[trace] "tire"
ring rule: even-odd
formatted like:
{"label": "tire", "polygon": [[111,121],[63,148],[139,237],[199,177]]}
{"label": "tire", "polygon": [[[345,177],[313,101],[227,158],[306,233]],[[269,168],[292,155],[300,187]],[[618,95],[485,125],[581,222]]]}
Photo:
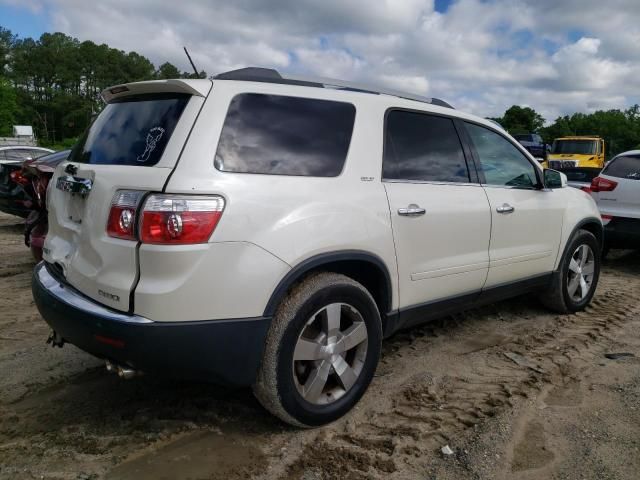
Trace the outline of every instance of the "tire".
{"label": "tire", "polygon": [[[596,289],[600,273],[601,257],[601,248],[595,236],[587,230],[579,230],[568,243],[560,263],[558,271],[554,273],[551,286],[541,297],[541,301],[545,306],[558,313],[570,313],[583,310],[591,301]],[[582,252],[588,249],[587,257],[584,264],[582,264]],[[578,275],[582,276],[585,281],[584,284],[580,281]],[[584,273],[581,268],[585,268]]]}
{"label": "tire", "polygon": [[373,377],[380,355],[382,335],[381,318],[375,302],[371,295],[361,284],[341,274],[323,272],[313,274],[294,287],[278,308],[267,336],[264,356],[253,390],[256,397],[267,410],[285,422],[298,427],[316,427],[335,421],[351,410],[365,392]]}

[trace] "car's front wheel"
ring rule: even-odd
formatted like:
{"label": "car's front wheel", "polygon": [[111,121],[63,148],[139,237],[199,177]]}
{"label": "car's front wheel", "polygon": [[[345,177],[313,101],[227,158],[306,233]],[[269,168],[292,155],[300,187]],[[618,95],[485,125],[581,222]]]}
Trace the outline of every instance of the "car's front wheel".
{"label": "car's front wheel", "polygon": [[380,315],[372,295],[361,285],[350,278],[339,274],[323,272],[311,276],[295,287],[283,301],[276,314],[268,335],[263,360],[254,390],[256,396],[266,409],[286,422],[296,426],[311,427],[326,424],[343,416],[358,402],[370,383],[376,368],[380,353],[382,333]]}
{"label": "car's front wheel", "polygon": [[576,312],[584,309],[590,302],[595,292],[599,278],[601,259],[601,248],[596,238],[591,232],[584,230],[579,230],[569,242],[562,259],[558,270],[555,274],[551,287],[541,297],[542,302],[548,307],[560,313]]}

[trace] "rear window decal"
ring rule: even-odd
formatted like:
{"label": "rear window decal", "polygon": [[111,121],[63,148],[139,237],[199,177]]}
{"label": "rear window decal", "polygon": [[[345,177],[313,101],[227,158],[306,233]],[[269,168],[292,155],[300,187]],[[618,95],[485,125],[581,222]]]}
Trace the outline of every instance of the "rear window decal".
{"label": "rear window decal", "polygon": [[148,131],[146,138],[146,147],[143,153],[137,157],[137,162],[146,162],[151,154],[155,149],[157,145],[164,133],[165,129],[161,127],[153,127]]}

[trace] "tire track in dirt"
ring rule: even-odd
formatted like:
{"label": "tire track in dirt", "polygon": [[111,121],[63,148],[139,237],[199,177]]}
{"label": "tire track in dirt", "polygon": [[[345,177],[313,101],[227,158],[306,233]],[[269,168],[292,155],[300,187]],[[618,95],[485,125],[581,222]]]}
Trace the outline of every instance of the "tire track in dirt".
{"label": "tire track in dirt", "polygon": [[12,264],[8,264],[0,266],[0,279],[1,279],[18,275],[25,273],[30,273],[34,266],[34,262],[24,262],[22,263]]}
{"label": "tire track in dirt", "polygon": [[[400,380],[401,387],[390,402],[372,406],[358,415],[357,428],[348,422],[343,433],[333,435],[324,433],[309,443],[295,462],[288,467],[286,476],[292,478],[306,478],[308,472],[316,472],[313,478],[338,479],[388,478],[396,470],[405,472],[420,463],[419,457],[427,458],[441,446],[460,436],[464,431],[514,405],[516,397],[528,397],[551,384],[562,384],[575,378],[577,372],[592,362],[594,357],[620,333],[624,323],[640,313],[640,289],[634,283],[614,276],[585,311],[570,315],[557,315],[552,322],[529,335],[516,336],[486,350],[474,361],[474,352],[469,355],[472,366],[470,373],[462,375],[450,374],[436,378],[424,373]],[[408,349],[391,347],[390,362],[407,361],[429,347],[430,337],[419,331],[409,335]],[[518,365],[503,355],[506,351],[517,353],[538,365],[537,371]],[[447,327],[436,327],[434,334],[442,334]],[[407,342],[406,335],[399,342]]]}

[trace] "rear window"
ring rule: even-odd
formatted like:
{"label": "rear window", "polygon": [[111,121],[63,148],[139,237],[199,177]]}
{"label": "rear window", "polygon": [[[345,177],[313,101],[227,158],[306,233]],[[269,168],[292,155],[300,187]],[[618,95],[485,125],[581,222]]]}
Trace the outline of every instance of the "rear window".
{"label": "rear window", "polygon": [[327,177],[334,177],[340,174],[344,166],[352,134],[355,116],[355,108],[352,104],[333,101],[264,94],[247,93],[235,96],[230,105],[221,134],[215,158],[215,168],[225,172]]}
{"label": "rear window", "polygon": [[603,170],[602,174],[614,177],[640,180],[640,155],[636,155],[632,156],[624,156],[618,157],[611,161],[607,167]]}
{"label": "rear window", "polygon": [[70,161],[93,164],[151,166],[158,163],[188,101],[191,96],[179,94],[147,95],[131,96],[107,105],[79,140],[69,157]]}
{"label": "rear window", "polygon": [[24,149],[13,149],[5,150],[5,160],[13,162],[14,161],[23,161],[32,159],[42,155],[47,152],[39,152],[35,153],[31,150],[22,148]]}

